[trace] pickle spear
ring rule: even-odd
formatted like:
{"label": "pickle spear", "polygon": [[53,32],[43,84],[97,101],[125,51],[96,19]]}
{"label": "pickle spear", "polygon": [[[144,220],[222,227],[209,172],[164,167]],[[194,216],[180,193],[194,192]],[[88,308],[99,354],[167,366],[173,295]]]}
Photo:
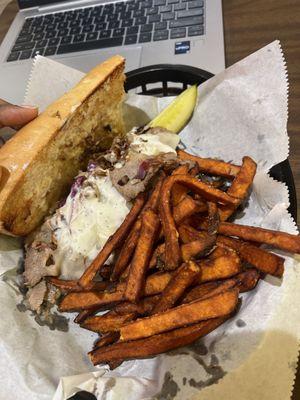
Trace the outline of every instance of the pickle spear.
{"label": "pickle spear", "polygon": [[194,85],[187,89],[174,99],[169,106],[165,108],[162,112],[149,123],[148,127],[161,127],[166,129],[176,134],[180,132],[187,123],[192,115],[194,109],[196,104],[197,98],[197,87],[198,86]]}

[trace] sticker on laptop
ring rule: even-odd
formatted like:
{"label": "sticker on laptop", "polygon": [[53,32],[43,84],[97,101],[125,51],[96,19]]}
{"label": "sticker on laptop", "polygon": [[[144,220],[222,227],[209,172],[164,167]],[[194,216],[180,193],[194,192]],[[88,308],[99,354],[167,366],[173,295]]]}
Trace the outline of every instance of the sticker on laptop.
{"label": "sticker on laptop", "polygon": [[182,41],[180,42],[176,42],[175,45],[175,55],[178,54],[184,54],[189,52],[190,50],[190,41]]}

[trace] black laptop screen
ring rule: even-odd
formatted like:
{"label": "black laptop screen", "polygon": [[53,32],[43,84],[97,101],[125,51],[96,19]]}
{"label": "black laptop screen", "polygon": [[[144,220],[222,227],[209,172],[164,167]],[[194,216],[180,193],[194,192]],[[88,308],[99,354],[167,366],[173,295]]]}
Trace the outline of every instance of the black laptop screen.
{"label": "black laptop screen", "polygon": [[59,3],[66,2],[66,0],[18,0],[19,5],[20,9],[28,8],[31,7],[35,7],[50,4],[55,3]]}

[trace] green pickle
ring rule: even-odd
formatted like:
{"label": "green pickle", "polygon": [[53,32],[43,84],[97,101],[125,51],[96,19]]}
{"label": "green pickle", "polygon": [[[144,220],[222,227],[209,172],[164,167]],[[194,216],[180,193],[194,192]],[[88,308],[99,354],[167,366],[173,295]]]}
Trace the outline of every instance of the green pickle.
{"label": "green pickle", "polygon": [[192,115],[196,104],[197,98],[197,87],[198,86],[194,85],[187,89],[174,99],[171,104],[167,107],[156,117],[149,123],[148,127],[161,127],[166,129],[176,134],[180,132],[188,122]]}

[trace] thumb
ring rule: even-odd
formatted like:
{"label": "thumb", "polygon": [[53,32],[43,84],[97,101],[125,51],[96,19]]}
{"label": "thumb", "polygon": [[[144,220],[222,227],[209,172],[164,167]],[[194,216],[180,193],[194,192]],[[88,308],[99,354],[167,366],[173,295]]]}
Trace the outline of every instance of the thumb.
{"label": "thumb", "polygon": [[16,129],[26,124],[35,118],[38,114],[38,108],[33,106],[24,106],[22,107],[5,103],[6,104],[1,103],[0,106],[0,128],[4,127],[4,126],[8,127],[12,127]]}

